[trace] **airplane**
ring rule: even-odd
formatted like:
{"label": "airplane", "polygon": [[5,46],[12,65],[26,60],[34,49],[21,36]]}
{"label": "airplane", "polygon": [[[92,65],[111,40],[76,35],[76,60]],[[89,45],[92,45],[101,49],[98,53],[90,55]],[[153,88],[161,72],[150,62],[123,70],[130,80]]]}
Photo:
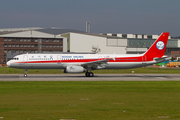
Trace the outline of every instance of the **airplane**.
{"label": "airplane", "polygon": [[24,77],[27,77],[27,69],[63,69],[64,74],[65,73],[81,73],[85,72],[85,76],[88,77],[93,77],[94,75],[92,71],[90,70],[109,69],[125,69],[136,68],[154,64],[169,60],[172,59],[169,57],[164,55],[166,48],[167,43],[169,34],[168,32],[163,32],[159,37],[151,46],[145,53],[141,54],[49,54],[27,54],[23,54],[15,56],[15,57],[7,62],[7,66],[10,67],[14,68],[25,69],[25,72]]}

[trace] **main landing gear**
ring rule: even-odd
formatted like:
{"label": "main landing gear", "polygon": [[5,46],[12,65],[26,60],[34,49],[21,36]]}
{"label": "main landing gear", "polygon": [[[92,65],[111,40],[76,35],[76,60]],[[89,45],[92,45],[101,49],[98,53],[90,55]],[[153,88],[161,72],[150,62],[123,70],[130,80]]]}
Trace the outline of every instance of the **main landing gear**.
{"label": "main landing gear", "polygon": [[91,72],[86,72],[85,75],[87,77],[93,77],[95,75]]}
{"label": "main landing gear", "polygon": [[25,72],[24,77],[27,77],[27,69],[25,69]]}

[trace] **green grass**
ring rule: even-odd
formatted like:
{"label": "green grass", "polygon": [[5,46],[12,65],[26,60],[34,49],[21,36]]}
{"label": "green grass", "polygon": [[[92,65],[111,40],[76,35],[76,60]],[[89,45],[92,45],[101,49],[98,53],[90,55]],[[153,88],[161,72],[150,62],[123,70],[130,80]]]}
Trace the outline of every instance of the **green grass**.
{"label": "green grass", "polygon": [[55,82],[50,81],[48,82],[0,82],[0,117],[3,117],[3,120],[54,120],[65,119],[88,120],[147,120],[151,119],[156,120],[168,119],[179,120],[180,118],[180,82],[171,81],[161,82],[95,82],[90,81],[82,82]]}
{"label": "green grass", "polygon": [[[132,73],[133,70],[136,73],[158,73],[156,74],[161,73],[180,73],[180,69],[168,68],[157,68],[146,67],[142,68],[128,69],[112,69],[96,70],[92,71],[96,74],[119,74],[128,73]],[[61,69],[28,69],[28,74],[62,74],[63,72],[63,70]],[[0,74],[24,74],[25,70],[26,69],[18,69],[6,67],[0,67]]]}

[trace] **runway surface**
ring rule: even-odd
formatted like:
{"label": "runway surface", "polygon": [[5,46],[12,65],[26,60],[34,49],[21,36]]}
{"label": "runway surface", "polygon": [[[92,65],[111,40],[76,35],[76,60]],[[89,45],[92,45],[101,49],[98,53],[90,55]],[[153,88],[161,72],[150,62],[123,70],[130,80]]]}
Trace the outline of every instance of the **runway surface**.
{"label": "runway surface", "polygon": [[0,81],[180,81],[180,74],[95,74],[95,76],[93,77],[85,77],[85,75],[83,74],[28,74],[28,77],[24,77],[23,74],[0,74]]}

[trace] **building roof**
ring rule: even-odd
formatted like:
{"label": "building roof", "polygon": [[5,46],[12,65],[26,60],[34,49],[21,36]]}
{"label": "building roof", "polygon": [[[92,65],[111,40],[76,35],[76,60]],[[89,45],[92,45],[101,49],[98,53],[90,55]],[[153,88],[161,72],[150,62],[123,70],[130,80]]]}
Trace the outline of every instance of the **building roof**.
{"label": "building roof", "polygon": [[24,31],[0,31],[0,35],[10,34],[13,33],[22,32]]}
{"label": "building roof", "polygon": [[[29,31],[33,30],[34,31],[40,32],[45,34],[58,35],[70,33],[74,33],[88,35],[99,37],[102,37],[116,39],[121,39],[119,38],[123,39],[121,37],[113,36],[98,34],[94,33],[87,33],[83,31],[69,29],[57,28],[14,28],[12,29],[0,29],[0,35],[3,35],[15,33],[20,33],[21,35],[21,32]],[[24,33],[23,35],[25,35]]]}
{"label": "building roof", "polygon": [[[89,33],[83,32],[85,33],[78,33],[81,34],[88,35],[100,37],[110,38],[115,39],[123,39],[121,37],[111,36],[99,34],[93,33]],[[76,33],[76,32],[75,31],[75,33]]]}
{"label": "building roof", "polygon": [[2,35],[14,33],[22,32],[32,30],[34,30],[39,29],[37,30],[42,29],[44,28],[36,27],[31,27],[29,28],[8,28],[0,29],[0,35]]}
{"label": "building roof", "polygon": [[41,32],[55,35],[68,33],[71,32],[81,33],[85,33],[86,32],[76,30],[68,29],[52,28],[48,28],[50,29],[39,29],[34,31],[38,31]]}
{"label": "building roof", "polygon": [[114,38],[121,38],[119,37],[111,36],[98,34],[92,33],[87,33],[83,31],[74,30],[70,29],[56,28],[50,28],[48,29],[44,29],[34,30],[37,31],[50,34],[56,35],[70,33],[77,33],[87,35],[95,36],[99,37]]}

